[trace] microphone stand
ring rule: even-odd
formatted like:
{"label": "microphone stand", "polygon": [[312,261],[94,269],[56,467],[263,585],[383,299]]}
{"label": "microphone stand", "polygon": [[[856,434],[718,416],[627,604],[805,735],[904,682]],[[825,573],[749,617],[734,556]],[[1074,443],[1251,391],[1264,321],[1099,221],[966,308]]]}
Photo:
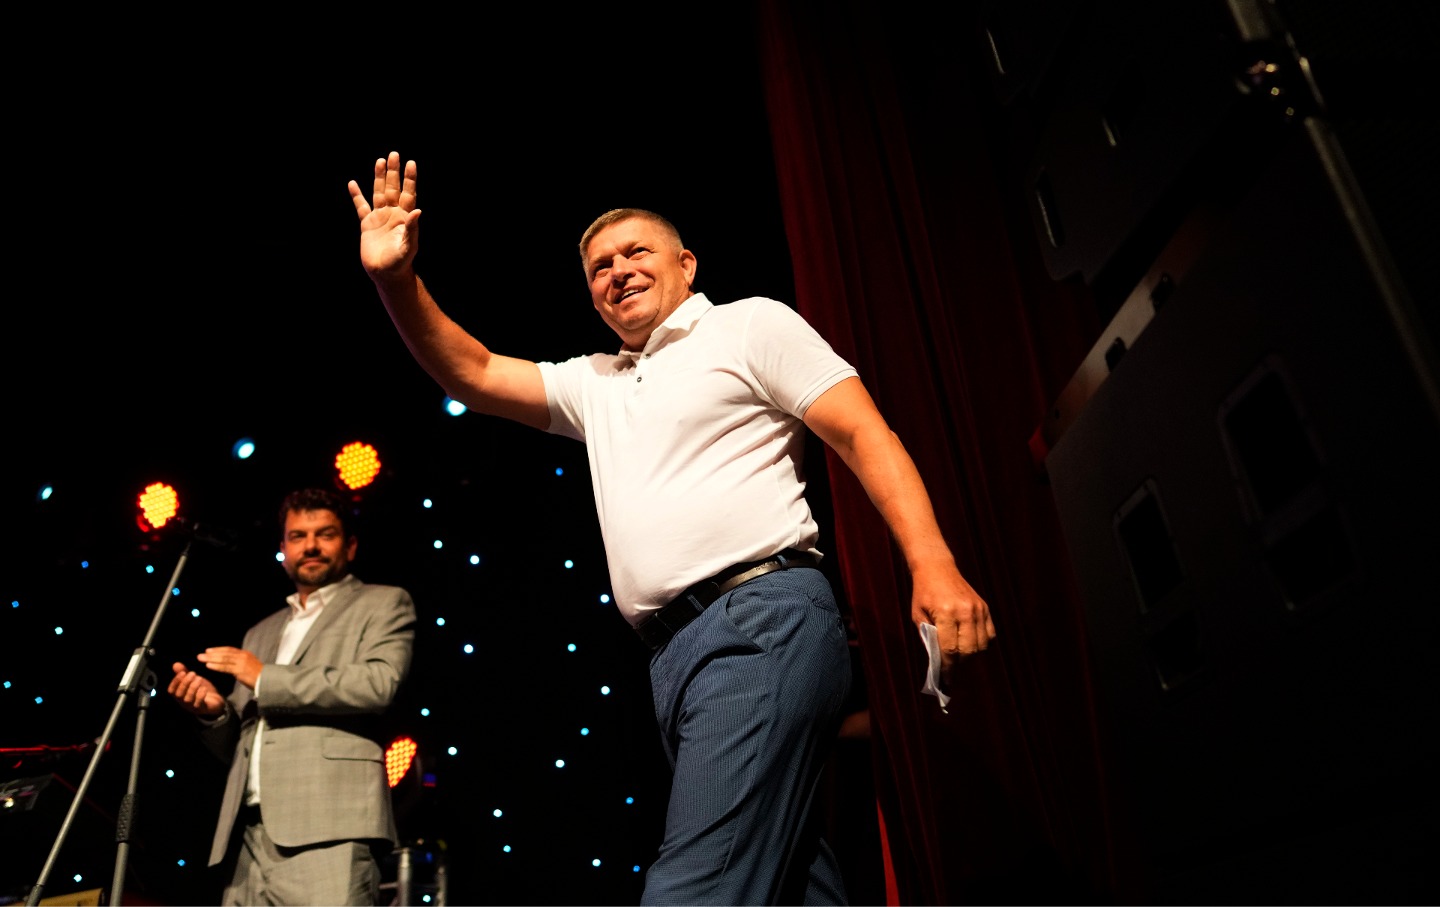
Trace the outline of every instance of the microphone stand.
{"label": "microphone stand", "polygon": [[153,644],[166,608],[189,556],[191,541],[188,537],[142,643],[132,654],[118,685],[118,696],[102,735],[97,741],[89,764],[38,879],[31,891],[26,903],[32,907],[39,905],[44,887],[94,775],[100,759],[107,747],[127,700],[134,695],[137,703],[136,727],[127,787],[117,821],[117,855],[109,903],[117,905],[121,902],[129,850],[130,832],[135,811],[139,764],[146,716],[157,678],[149,666],[149,659],[154,655]]}

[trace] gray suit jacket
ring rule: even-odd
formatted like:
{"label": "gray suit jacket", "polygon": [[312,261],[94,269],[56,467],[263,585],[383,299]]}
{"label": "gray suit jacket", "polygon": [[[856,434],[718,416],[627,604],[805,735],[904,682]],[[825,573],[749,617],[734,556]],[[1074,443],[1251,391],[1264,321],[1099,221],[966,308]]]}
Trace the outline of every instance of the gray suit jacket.
{"label": "gray suit jacket", "polygon": [[274,664],[282,630],[291,613],[288,606],[257,623],[245,635],[242,646],[263,661],[258,699],[238,681],[228,698],[225,716],[201,730],[206,745],[230,766],[209,862],[213,866],[222,860],[245,795],[250,753],[260,715],[266,720],[260,769],[261,813],[267,834],[277,845],[293,847],[338,840],[398,840],[386,774],[379,716],[391,705],[411,666],[416,615],[410,594],[400,587],[360,584],[328,601],[288,665]]}

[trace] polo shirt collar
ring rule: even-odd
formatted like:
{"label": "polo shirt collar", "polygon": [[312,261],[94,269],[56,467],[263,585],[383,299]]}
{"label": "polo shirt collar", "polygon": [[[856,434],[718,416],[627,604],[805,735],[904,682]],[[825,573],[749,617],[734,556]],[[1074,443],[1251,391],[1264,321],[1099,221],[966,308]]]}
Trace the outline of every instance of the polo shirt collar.
{"label": "polo shirt collar", "polygon": [[643,350],[639,352],[620,349],[619,355],[636,361],[644,354],[653,352],[668,343],[692,330],[695,325],[713,306],[704,293],[695,293],[684,301],[652,333]]}

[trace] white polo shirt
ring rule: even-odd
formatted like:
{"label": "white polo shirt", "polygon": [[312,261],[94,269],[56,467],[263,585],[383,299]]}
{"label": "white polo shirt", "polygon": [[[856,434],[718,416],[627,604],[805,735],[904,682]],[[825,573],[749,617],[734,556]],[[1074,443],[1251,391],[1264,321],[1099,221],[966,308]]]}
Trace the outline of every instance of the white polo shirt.
{"label": "white polo shirt", "polygon": [[756,296],[717,306],[700,293],[688,299],[653,333],[643,351],[581,356],[562,362],[540,362],[551,417],[550,432],[585,441],[616,605],[632,625],[695,583],[733,564],[766,557],[788,547],[815,552],[818,528],[806,500],[802,463],[806,430],[801,418],[814,400],[839,381],[858,374],[798,313],[776,300]]}

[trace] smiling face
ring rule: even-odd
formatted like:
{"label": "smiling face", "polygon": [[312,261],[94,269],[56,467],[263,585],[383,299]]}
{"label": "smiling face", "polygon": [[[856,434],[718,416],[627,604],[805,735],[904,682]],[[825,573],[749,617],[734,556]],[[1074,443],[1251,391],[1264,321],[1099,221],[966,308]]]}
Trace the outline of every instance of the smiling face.
{"label": "smiling face", "polygon": [[689,296],[696,271],[695,255],[681,246],[679,239],[662,225],[642,217],[634,217],[608,225],[590,237],[584,258],[593,305],[602,318],[620,337],[626,349],[637,351],[643,348],[653,331]]}
{"label": "smiling face", "polygon": [[287,513],[282,541],[283,567],[294,582],[298,591],[305,595],[342,578],[347,574],[356,549],[357,538],[346,535],[341,521],[334,512],[326,509],[291,510]]}

